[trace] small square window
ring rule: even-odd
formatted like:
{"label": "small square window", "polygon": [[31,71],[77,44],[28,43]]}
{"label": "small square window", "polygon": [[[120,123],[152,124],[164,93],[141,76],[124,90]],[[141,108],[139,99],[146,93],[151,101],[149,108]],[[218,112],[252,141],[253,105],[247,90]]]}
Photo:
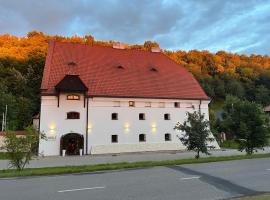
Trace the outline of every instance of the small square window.
{"label": "small square window", "polygon": [[135,102],[133,101],[129,101],[129,107],[135,107]]}
{"label": "small square window", "polygon": [[174,102],[174,107],[179,108],[180,108],[180,103],[178,102]]}
{"label": "small square window", "polygon": [[159,106],[160,108],[164,108],[165,107],[165,103],[163,102],[159,102]]}
{"label": "small square window", "polygon": [[139,142],[145,142],[146,140],[146,135],[144,134],[139,134]]}
{"label": "small square window", "polygon": [[165,141],[171,141],[171,134],[167,133],[165,135]]}
{"label": "small square window", "polygon": [[112,113],[111,118],[113,120],[118,120],[118,113]]}
{"label": "small square window", "polygon": [[164,120],[170,120],[170,114],[166,113],[165,115],[164,113]]}
{"label": "small square window", "polygon": [[80,113],[78,112],[68,112],[67,115],[67,119],[80,119]]}
{"label": "small square window", "polygon": [[114,107],[120,107],[120,101],[114,101],[113,103]]}
{"label": "small square window", "polygon": [[145,107],[151,107],[151,102],[145,102]]}
{"label": "small square window", "polygon": [[139,113],[139,120],[145,120],[145,114],[143,113]]}
{"label": "small square window", "polygon": [[118,135],[111,135],[111,143],[118,143]]}

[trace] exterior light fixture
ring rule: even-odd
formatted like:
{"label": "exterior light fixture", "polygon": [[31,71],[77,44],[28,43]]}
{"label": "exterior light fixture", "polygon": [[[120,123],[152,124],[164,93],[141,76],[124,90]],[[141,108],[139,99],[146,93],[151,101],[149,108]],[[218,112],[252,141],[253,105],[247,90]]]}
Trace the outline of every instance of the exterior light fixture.
{"label": "exterior light fixture", "polygon": [[125,132],[129,132],[130,128],[130,124],[129,123],[125,123],[124,126],[124,128]]}
{"label": "exterior light fixture", "polygon": [[156,123],[153,123],[151,126],[152,133],[156,133],[157,129],[157,127]]}

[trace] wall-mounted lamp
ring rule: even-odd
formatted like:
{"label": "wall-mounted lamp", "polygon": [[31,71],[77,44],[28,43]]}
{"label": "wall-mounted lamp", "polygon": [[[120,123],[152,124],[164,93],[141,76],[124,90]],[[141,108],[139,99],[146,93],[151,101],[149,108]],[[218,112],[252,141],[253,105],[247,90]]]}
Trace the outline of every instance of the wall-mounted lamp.
{"label": "wall-mounted lamp", "polygon": [[156,133],[157,129],[157,127],[156,123],[152,123],[151,128],[152,132],[155,133]]}
{"label": "wall-mounted lamp", "polygon": [[92,123],[89,123],[88,126],[88,132],[90,133],[91,132],[93,127]]}
{"label": "wall-mounted lamp", "polygon": [[130,124],[129,123],[125,123],[124,126],[124,128],[125,132],[129,132],[130,128]]}

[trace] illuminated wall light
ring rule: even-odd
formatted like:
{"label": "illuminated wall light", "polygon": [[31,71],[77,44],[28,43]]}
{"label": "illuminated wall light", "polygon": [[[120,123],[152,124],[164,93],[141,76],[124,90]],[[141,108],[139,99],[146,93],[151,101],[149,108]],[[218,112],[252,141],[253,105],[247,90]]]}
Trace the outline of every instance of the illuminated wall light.
{"label": "illuminated wall light", "polygon": [[88,131],[89,133],[92,132],[93,125],[90,123],[88,125]]}
{"label": "illuminated wall light", "polygon": [[53,123],[52,122],[49,126],[49,134],[50,136],[54,136],[56,132],[55,131],[56,125]]}
{"label": "illuminated wall light", "polygon": [[124,126],[124,128],[125,132],[129,132],[130,128],[130,124],[129,123],[125,123]]}
{"label": "illuminated wall light", "polygon": [[154,123],[151,125],[151,129],[153,133],[156,133],[157,129],[157,127],[156,123]]}

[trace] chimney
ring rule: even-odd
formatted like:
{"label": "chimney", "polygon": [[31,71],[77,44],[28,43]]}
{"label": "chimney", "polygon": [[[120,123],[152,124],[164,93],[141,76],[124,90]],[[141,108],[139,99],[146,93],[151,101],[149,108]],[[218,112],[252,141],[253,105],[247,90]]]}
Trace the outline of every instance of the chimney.
{"label": "chimney", "polygon": [[120,42],[114,42],[113,44],[113,48],[118,49],[125,49],[125,44]]}
{"label": "chimney", "polygon": [[159,47],[158,47],[151,47],[151,52],[157,53],[162,51],[161,50]]}

